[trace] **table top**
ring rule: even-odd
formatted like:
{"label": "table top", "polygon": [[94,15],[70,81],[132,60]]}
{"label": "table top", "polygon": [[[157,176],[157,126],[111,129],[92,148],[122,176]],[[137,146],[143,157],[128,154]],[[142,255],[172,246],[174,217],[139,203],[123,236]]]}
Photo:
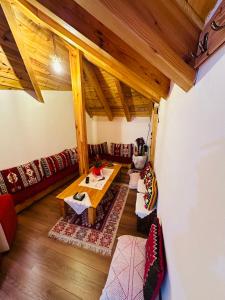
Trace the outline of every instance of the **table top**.
{"label": "table top", "polygon": [[58,193],[57,198],[62,199],[74,195],[77,191],[78,193],[87,192],[90,198],[92,205],[92,207],[96,208],[101,201],[107,191],[111,185],[115,178],[119,172],[122,166],[120,163],[108,168],[115,170],[113,172],[105,184],[102,190],[99,190],[91,188],[85,186],[79,186],[80,182],[85,178],[88,176],[85,174],[81,176],[64,190],[59,194]]}

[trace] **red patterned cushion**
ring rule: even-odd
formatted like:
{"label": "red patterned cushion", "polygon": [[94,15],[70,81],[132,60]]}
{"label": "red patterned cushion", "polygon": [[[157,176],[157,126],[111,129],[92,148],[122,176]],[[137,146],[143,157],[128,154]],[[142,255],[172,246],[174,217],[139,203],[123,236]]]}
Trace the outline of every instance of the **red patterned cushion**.
{"label": "red patterned cushion", "polygon": [[68,154],[64,151],[59,153],[45,158],[41,158],[41,162],[44,173],[46,177],[49,177],[58,172],[70,166],[70,160]]}
{"label": "red patterned cushion", "polygon": [[152,214],[155,214],[151,225],[148,239],[146,245],[146,257],[144,277],[144,285],[143,289],[144,293],[144,299],[155,300],[159,293],[160,287],[162,283],[164,278],[165,268],[165,260],[163,240],[162,229],[159,223],[159,221],[154,211]]}
{"label": "red patterned cushion", "polygon": [[0,194],[11,193],[15,193],[35,184],[41,181],[42,177],[43,177],[42,170],[39,160],[35,160],[26,164],[20,165],[20,166],[0,171]]}
{"label": "red patterned cushion", "polygon": [[155,175],[152,179],[150,184],[147,189],[147,193],[144,196],[145,204],[145,208],[149,209],[147,210],[151,210],[155,207],[158,195],[157,181]]}
{"label": "red patterned cushion", "polygon": [[141,179],[144,179],[145,175],[152,169],[153,169],[151,163],[149,162],[147,162],[144,168],[140,174],[141,175]]}
{"label": "red patterned cushion", "polygon": [[103,142],[105,143],[97,144],[88,144],[88,149],[89,157],[92,157],[98,155],[108,154],[108,149],[107,142]]}
{"label": "red patterned cushion", "polygon": [[116,156],[127,157],[131,158],[133,154],[133,144],[119,144],[111,143],[111,155]]}
{"label": "red patterned cushion", "polygon": [[67,157],[68,157],[69,165],[75,165],[77,163],[78,159],[77,149],[73,148],[69,149],[67,149],[62,152],[66,153]]}

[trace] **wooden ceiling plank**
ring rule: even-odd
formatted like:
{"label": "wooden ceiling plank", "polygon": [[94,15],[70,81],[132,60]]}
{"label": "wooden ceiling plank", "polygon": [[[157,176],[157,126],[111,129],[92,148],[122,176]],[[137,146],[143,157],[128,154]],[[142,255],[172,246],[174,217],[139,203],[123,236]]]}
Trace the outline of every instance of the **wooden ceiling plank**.
{"label": "wooden ceiling plank", "polygon": [[[102,68],[126,84],[132,87],[146,97],[153,98],[156,103],[159,103],[161,97],[166,98],[169,92],[170,82],[167,77],[150,64],[144,57],[139,54],[131,47],[124,43],[122,39],[119,39],[118,49],[117,49],[116,45],[111,43],[112,36],[117,40],[119,38],[110,31],[111,36],[108,37],[109,42],[105,43],[101,37],[102,33],[94,28],[90,25],[90,19],[86,20],[82,16],[83,13],[87,13],[82,8],[82,15],[73,11],[73,15],[76,15],[76,18],[70,18],[72,11],[70,8],[78,5],[74,2],[69,0],[69,7],[68,5],[68,1],[57,1],[57,3],[49,1],[44,1],[44,5],[40,5],[41,1],[29,0],[15,0],[16,3],[21,11],[29,18],[35,22],[43,24],[52,31],[69,43],[82,51],[87,59],[97,66]],[[85,32],[87,36],[90,35],[96,39],[101,43],[101,39],[105,46],[113,46],[113,51],[102,49],[100,45],[85,37],[85,34],[80,33],[76,26],[81,26]],[[53,12],[46,8],[47,4],[52,8]],[[72,20],[76,22],[75,26],[69,24]],[[107,28],[103,26],[102,29],[108,32]],[[95,18],[94,19],[95,23],[100,24]],[[60,17],[56,15],[62,13]],[[103,38],[107,37],[106,33]],[[88,14],[93,19],[92,15]]]}
{"label": "wooden ceiling plank", "polygon": [[120,98],[121,103],[124,110],[124,113],[128,122],[132,121],[131,120],[131,116],[128,105],[125,99],[121,84],[119,80],[117,79],[115,79],[115,82],[119,98]]}
{"label": "wooden ceiling plank", "polygon": [[[187,47],[193,50],[197,46],[199,30],[194,30],[193,25],[182,11],[176,5],[176,14],[170,7],[172,2],[163,0],[159,1],[136,0],[131,1],[127,0],[120,1],[116,0],[97,0],[93,1],[73,0],[84,8],[95,17],[109,29],[113,32],[131,47],[135,45],[136,51],[150,63],[187,92],[194,84],[196,72],[192,67],[188,65],[176,50],[184,44],[185,44],[188,36],[194,33],[194,37],[190,46],[187,43]],[[161,8],[155,17],[150,8],[152,5],[157,6],[160,2]],[[180,34],[180,30],[186,29],[178,45],[176,42],[178,34],[176,32]],[[170,26],[171,22],[176,30],[170,34],[165,34],[161,27],[163,26],[165,30],[171,33]],[[192,51],[184,54],[188,56]],[[42,3],[47,1],[39,0]],[[179,14],[179,19],[176,15]]]}
{"label": "wooden ceiling plank", "polygon": [[192,7],[186,0],[175,0],[175,1],[179,7],[187,16],[200,30],[203,30],[204,24],[204,22],[203,21]]}
{"label": "wooden ceiling plank", "polygon": [[94,66],[90,63],[84,60],[83,64],[84,66],[84,71],[89,81],[93,86],[95,89],[98,96],[98,98],[104,108],[106,114],[109,120],[112,121],[113,117],[110,107],[103,93],[102,89],[98,80],[96,76]]}
{"label": "wooden ceiling plank", "polygon": [[16,20],[13,9],[9,1],[7,0],[1,0],[0,2],[4,13],[10,28],[13,35],[23,61],[26,69],[29,75],[32,86],[36,97],[39,102],[44,102],[41,92],[40,88],[39,87],[33,70],[31,64],[30,59],[26,51],[23,40],[22,35],[19,30],[19,28],[17,25]]}

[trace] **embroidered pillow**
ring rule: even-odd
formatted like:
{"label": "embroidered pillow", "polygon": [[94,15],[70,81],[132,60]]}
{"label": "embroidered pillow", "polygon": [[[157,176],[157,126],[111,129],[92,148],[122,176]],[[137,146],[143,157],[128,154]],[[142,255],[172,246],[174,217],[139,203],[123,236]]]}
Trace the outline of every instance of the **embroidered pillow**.
{"label": "embroidered pillow", "polygon": [[88,144],[88,149],[89,157],[92,157],[97,155],[108,154],[108,149],[107,142],[103,142],[105,143],[97,144]]}
{"label": "embroidered pillow", "polygon": [[162,229],[159,223],[159,221],[154,211],[153,213],[152,224],[151,223],[148,239],[146,243],[146,258],[144,276],[144,285],[143,289],[144,295],[144,299],[155,300],[159,292],[162,283],[164,278],[165,268],[165,260],[163,240]]}
{"label": "embroidered pillow", "polygon": [[120,151],[121,147],[121,144],[119,144],[111,143],[111,155],[116,156],[120,156],[120,155],[121,149]]}
{"label": "embroidered pillow", "polygon": [[111,155],[116,156],[127,157],[131,158],[133,154],[133,144],[119,144],[111,143]]}
{"label": "embroidered pillow", "polygon": [[144,196],[145,202],[145,208],[149,209],[147,210],[151,210],[155,207],[157,199],[158,194],[157,181],[155,175],[150,182],[149,186],[145,188],[147,188],[147,192]]}
{"label": "embroidered pillow", "polygon": [[108,147],[107,142],[106,142],[99,144],[99,154],[108,154]]}
{"label": "embroidered pillow", "polygon": [[144,179],[145,175],[152,169],[153,169],[150,162],[147,162],[144,169],[142,170],[140,176],[141,174],[141,179]]}
{"label": "embroidered pillow", "polygon": [[68,158],[69,165],[74,165],[76,164],[78,160],[78,156],[77,149],[73,148],[69,148],[71,149],[67,149],[62,152],[65,152]]}
{"label": "embroidered pillow", "polygon": [[62,170],[66,168],[70,165],[70,161],[68,155],[65,151],[59,153],[45,158],[41,158],[41,163],[46,177],[50,177],[51,176],[57,172]]}
{"label": "embroidered pillow", "polygon": [[132,158],[133,152],[133,144],[122,144],[121,147],[121,154],[119,154],[123,157],[127,157]]}
{"label": "embroidered pillow", "polygon": [[20,191],[41,181],[41,180],[43,176],[39,160],[34,160],[34,161],[15,167],[0,171],[0,194],[11,193],[15,193]]}

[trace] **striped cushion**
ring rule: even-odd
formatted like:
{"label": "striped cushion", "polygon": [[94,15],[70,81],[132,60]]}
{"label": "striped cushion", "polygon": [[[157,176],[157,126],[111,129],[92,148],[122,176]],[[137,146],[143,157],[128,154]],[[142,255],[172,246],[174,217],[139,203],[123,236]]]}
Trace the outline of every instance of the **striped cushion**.
{"label": "striped cushion", "polygon": [[69,148],[71,149],[67,149],[62,152],[65,152],[68,157],[69,161],[70,166],[71,165],[75,165],[76,164],[78,160],[78,156],[77,149],[73,148]]}
{"label": "striped cushion", "polygon": [[69,157],[67,152],[64,151],[59,153],[45,158],[41,158],[41,164],[44,171],[45,176],[48,177],[49,177],[62,170],[66,168],[71,165]]}
{"label": "striped cushion", "polygon": [[133,144],[121,144],[111,143],[111,155],[116,156],[127,157],[132,158],[133,152]]}
{"label": "striped cushion", "polygon": [[108,149],[107,142],[103,142],[105,143],[97,144],[88,144],[88,149],[89,157],[92,157],[97,155],[108,154]]}

